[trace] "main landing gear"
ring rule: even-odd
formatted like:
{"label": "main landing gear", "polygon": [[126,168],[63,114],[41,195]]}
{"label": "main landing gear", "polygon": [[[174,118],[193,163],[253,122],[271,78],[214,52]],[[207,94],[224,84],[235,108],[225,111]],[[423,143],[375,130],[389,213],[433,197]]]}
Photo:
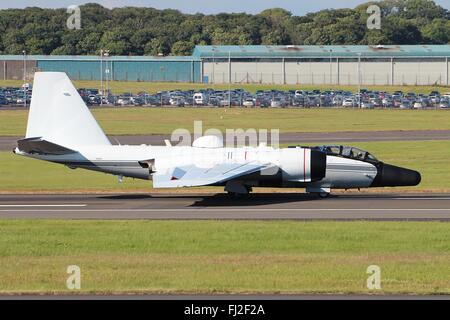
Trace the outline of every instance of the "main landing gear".
{"label": "main landing gear", "polygon": [[239,199],[242,198],[248,197],[251,191],[252,191],[252,187],[243,184],[237,181],[229,181],[225,186],[225,190],[228,194],[230,197]]}

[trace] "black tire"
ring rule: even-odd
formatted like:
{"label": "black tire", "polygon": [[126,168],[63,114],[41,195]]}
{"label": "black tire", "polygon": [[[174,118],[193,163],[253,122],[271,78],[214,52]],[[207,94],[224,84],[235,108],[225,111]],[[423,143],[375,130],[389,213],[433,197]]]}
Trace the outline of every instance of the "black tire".
{"label": "black tire", "polygon": [[244,194],[244,193],[228,192],[227,191],[228,196],[233,199],[244,199],[249,197],[249,193]]}
{"label": "black tire", "polygon": [[324,192],[320,192],[322,193],[317,193],[318,197],[322,199],[325,199],[330,197],[330,193]]}

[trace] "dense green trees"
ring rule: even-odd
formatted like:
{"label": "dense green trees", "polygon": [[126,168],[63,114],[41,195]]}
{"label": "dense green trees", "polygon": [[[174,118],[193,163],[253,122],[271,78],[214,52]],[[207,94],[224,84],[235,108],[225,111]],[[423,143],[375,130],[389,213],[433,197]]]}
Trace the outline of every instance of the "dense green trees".
{"label": "dense green trees", "polygon": [[[291,12],[278,8],[265,10],[255,15],[241,13],[209,15],[199,14],[184,14],[176,10],[159,10],[152,8],[140,8],[126,7],[109,10],[97,4],[88,4],[81,7],[81,30],[70,30],[65,26],[69,15],[65,9],[44,9],[33,7],[22,10],[14,9],[0,11],[0,54],[21,54],[24,49],[30,54],[99,54],[100,49],[106,49],[115,55],[155,55],[160,54],[189,55],[196,44],[232,44],[237,45],[260,44],[274,45],[279,44],[307,44],[311,45],[342,44],[446,44],[450,42],[450,12],[429,0],[387,0],[379,2],[369,2],[352,9],[324,10],[302,16],[294,16]],[[382,21],[381,30],[369,30],[365,24],[369,16],[366,12],[368,6],[374,3],[380,6],[382,13]]]}

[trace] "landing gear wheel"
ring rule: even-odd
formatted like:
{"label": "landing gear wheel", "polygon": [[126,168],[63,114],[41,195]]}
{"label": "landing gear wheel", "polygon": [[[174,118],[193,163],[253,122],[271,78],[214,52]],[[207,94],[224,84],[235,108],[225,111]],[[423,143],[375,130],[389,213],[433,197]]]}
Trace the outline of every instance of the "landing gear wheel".
{"label": "landing gear wheel", "polygon": [[249,195],[249,193],[242,193],[232,192],[228,191],[227,193],[229,197],[233,198],[234,199],[240,199],[247,198]]}
{"label": "landing gear wheel", "polygon": [[238,199],[247,198],[252,190],[252,188],[251,186],[243,185],[236,185],[229,188],[228,187],[228,186],[225,187],[225,191],[227,192],[229,196],[235,199]]}
{"label": "landing gear wheel", "polygon": [[330,197],[330,193],[325,192],[321,192],[316,194],[320,197],[318,198],[320,198],[324,199]]}

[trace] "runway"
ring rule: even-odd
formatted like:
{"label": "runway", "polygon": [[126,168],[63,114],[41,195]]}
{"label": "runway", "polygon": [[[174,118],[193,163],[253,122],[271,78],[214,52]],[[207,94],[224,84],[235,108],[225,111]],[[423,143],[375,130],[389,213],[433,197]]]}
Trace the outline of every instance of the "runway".
{"label": "runway", "polygon": [[450,221],[450,194],[435,194],[431,195],[415,194],[344,194],[324,199],[320,199],[314,195],[285,193],[281,194],[269,194],[255,193],[244,199],[233,199],[224,194],[180,194],[176,195],[156,194],[135,194],[75,195],[0,195],[0,219],[30,219],[34,218],[53,219],[130,219],[171,220],[357,220],[423,220]]}
{"label": "runway", "polygon": [[[393,131],[378,131],[372,132],[368,131],[360,132],[322,132],[316,133],[312,132],[298,133],[280,133],[279,140],[279,144],[285,144],[318,143],[330,143],[334,142],[345,143],[345,141],[354,142],[387,141],[414,141],[437,140],[450,140],[450,130],[418,130],[404,131],[397,130]],[[156,145],[164,145],[164,139],[170,139],[170,135],[108,135],[113,144],[122,144],[137,145],[141,144]],[[0,136],[0,151],[12,151],[17,145],[17,140],[24,138],[17,136]]]}

